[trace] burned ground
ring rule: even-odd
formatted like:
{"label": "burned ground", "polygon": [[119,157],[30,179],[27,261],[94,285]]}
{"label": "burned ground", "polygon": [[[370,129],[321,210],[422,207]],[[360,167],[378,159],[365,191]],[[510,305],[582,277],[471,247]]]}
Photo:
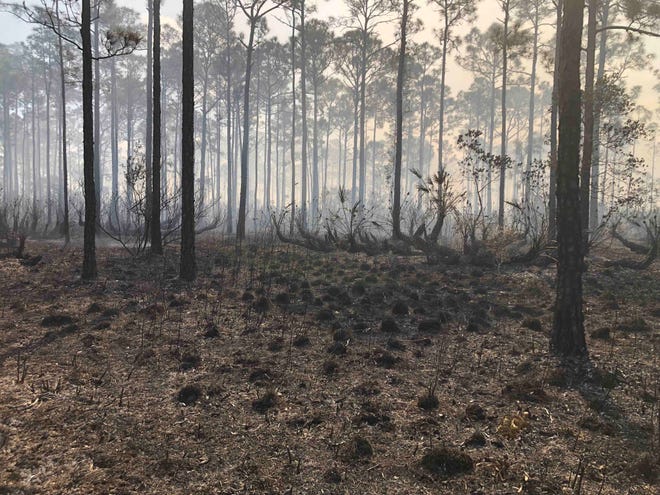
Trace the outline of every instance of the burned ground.
{"label": "burned ground", "polygon": [[265,244],[244,247],[240,256],[232,244],[210,239],[198,247],[199,279],[190,285],[178,281],[176,251],[155,259],[130,259],[119,249],[99,249],[99,280],[85,284],[78,275],[80,252],[28,242],[28,250],[44,256],[33,268],[11,258],[0,259],[0,493],[199,493],[512,494],[645,494],[658,493],[658,354],[660,310],[657,266],[644,271],[608,267],[597,258],[589,260],[585,311],[590,363],[579,372],[570,364],[562,366],[547,353],[552,313],[554,268],[429,266],[423,258],[316,253],[289,246]]}

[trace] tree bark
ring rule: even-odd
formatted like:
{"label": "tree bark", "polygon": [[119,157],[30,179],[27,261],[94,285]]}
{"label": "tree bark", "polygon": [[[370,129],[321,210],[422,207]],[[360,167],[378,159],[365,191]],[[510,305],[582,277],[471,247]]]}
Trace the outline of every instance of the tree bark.
{"label": "tree bark", "polygon": [[150,238],[151,230],[150,226],[152,201],[152,168],[153,158],[152,154],[153,136],[153,0],[147,0],[148,16],[147,45],[146,91],[145,142],[145,213],[145,234],[148,240]]}
{"label": "tree bark", "polygon": [[558,161],[557,155],[558,107],[559,72],[561,52],[561,28],[563,5],[563,0],[557,0],[556,11],[556,28],[554,57],[553,80],[551,111],[550,136],[550,162],[549,185],[548,216],[548,236],[549,240],[555,240],[557,232],[557,221],[556,180]]}
{"label": "tree bark", "polygon": [[100,55],[99,45],[100,35],[100,24],[99,20],[100,14],[100,1],[96,5],[94,25],[94,29],[93,50],[95,59],[94,62],[94,165],[95,185],[96,221],[101,223],[101,211],[102,199],[103,179],[100,148],[100,127],[101,123],[100,114],[100,63],[98,59]]}
{"label": "tree bark", "polygon": [[[590,195],[589,210],[589,225],[591,229],[595,229],[600,223],[599,202],[600,180],[600,126],[601,104],[598,102],[594,109],[593,136],[593,145]],[[598,71],[596,77],[597,82],[602,81],[604,74],[607,49],[607,30],[600,31]],[[609,13],[611,0],[605,0],[603,5],[602,20],[602,26],[607,25],[609,18]]]}
{"label": "tree bark", "polygon": [[290,235],[293,235],[295,223],[296,207],[295,192],[296,194],[295,179],[296,172],[295,161],[296,118],[296,104],[295,51],[295,11],[292,17],[291,59],[292,83],[292,116],[291,139],[291,208],[290,231]]}
{"label": "tree bark", "polygon": [[394,185],[392,211],[393,233],[393,238],[397,239],[401,238],[401,224],[400,220],[401,206],[401,179],[403,139],[403,92],[405,77],[405,65],[407,34],[408,12],[410,0],[403,0],[403,10],[401,19],[400,38],[400,48],[398,60],[396,95],[395,149],[394,172]]}
{"label": "tree bark", "polygon": [[533,28],[534,29],[533,36],[532,61],[530,80],[530,94],[529,103],[528,124],[526,168],[526,175],[524,185],[524,194],[525,204],[529,207],[530,195],[530,176],[532,167],[533,159],[534,131],[535,107],[535,97],[536,75],[538,56],[539,20],[539,4],[536,4],[534,13]]}
{"label": "tree bark", "polygon": [[250,19],[249,40],[247,46],[246,69],[244,89],[243,108],[243,136],[241,154],[241,175],[239,205],[237,229],[237,235],[240,240],[245,239],[247,187],[248,177],[249,140],[250,108],[250,87],[254,41],[257,19],[255,16]]}
{"label": "tree bark", "polygon": [[110,217],[115,226],[119,226],[119,179],[118,136],[119,132],[118,113],[118,105],[116,64],[116,60],[112,57],[111,62],[111,153],[112,179],[111,206]]}
{"label": "tree bark", "polygon": [[181,240],[180,279],[191,281],[196,278],[195,247],[194,187],[194,164],[195,160],[194,137],[194,62],[193,39],[193,0],[183,0],[182,33],[182,140],[181,148],[182,158],[181,186],[182,190],[182,217]]}
{"label": "tree bark", "polygon": [[153,23],[154,27],[153,38],[153,129],[152,196],[151,239],[151,253],[158,255],[163,253],[160,221],[161,189],[160,191],[161,173],[161,81],[160,40],[160,12],[161,0],[153,0]]}
{"label": "tree bark", "polygon": [[598,0],[588,0],[587,41],[584,98],[584,114],[583,118],[584,126],[582,161],[580,173],[580,216],[583,229],[583,237],[585,253],[588,248],[590,199],[590,187],[593,147],[594,129],[594,81],[597,19]]}
{"label": "tree bark", "polygon": [[94,171],[94,122],[93,89],[92,51],[91,28],[91,15],[90,0],[82,0],[81,17],[82,65],[82,94],[83,116],[83,157],[85,213],[82,277],[85,280],[95,279],[97,275],[95,244],[96,210],[96,193]]}
{"label": "tree bark", "polygon": [[584,0],[565,0],[562,24],[560,70],[558,94],[559,98],[559,139],[557,181],[558,262],[557,267],[556,298],[550,348],[556,353],[563,356],[585,356],[587,351],[584,333],[582,302],[582,293],[583,253],[579,182],[581,111],[580,78],[580,59],[584,4]]}
{"label": "tree bark", "polygon": [[[68,197],[68,168],[67,145],[66,97],[65,70],[64,63],[63,42],[62,38],[58,36],[58,54],[60,74],[60,81],[61,99],[60,103],[61,131],[62,175],[63,211],[64,217],[62,227],[65,240],[65,245],[68,245],[70,241],[69,206]],[[58,20],[58,29],[61,28],[60,24],[59,9],[58,10],[59,2],[56,2],[56,17]]]}
{"label": "tree bark", "polygon": [[508,34],[510,14],[510,0],[504,0],[503,4],[504,16],[504,22],[502,46],[502,61],[503,65],[502,78],[501,107],[501,113],[502,117],[501,126],[501,149],[500,154],[501,158],[499,188],[498,225],[501,230],[504,226],[505,185],[506,172],[507,136],[507,110],[506,105],[507,83],[508,47]]}
{"label": "tree bark", "polygon": [[307,227],[307,186],[308,164],[307,155],[308,151],[307,147],[308,143],[307,103],[306,84],[306,53],[305,18],[305,0],[300,0],[300,16],[301,20],[300,27],[300,51],[301,61],[300,65],[301,69],[301,105],[302,127],[302,133],[301,178],[301,220],[303,227]]}

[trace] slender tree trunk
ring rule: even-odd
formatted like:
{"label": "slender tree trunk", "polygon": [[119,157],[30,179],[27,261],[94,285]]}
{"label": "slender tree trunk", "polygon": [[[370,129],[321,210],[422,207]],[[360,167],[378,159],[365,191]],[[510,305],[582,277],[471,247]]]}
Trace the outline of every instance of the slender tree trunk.
{"label": "slender tree trunk", "polygon": [[37,146],[36,115],[37,109],[35,89],[35,76],[33,72],[31,79],[31,123],[32,151],[31,155],[32,169],[32,219],[31,230],[35,231],[37,225],[39,212],[37,207],[39,198],[38,197],[38,159]]}
{"label": "slender tree trunk", "polygon": [[119,179],[118,136],[119,132],[118,113],[118,105],[116,63],[115,57],[111,61],[111,149],[112,177],[111,208],[110,217],[115,227],[119,228]]}
{"label": "slender tree trunk", "polygon": [[295,195],[296,191],[295,182],[295,164],[296,116],[296,99],[295,56],[295,25],[295,12],[292,17],[291,59],[292,83],[292,117],[291,140],[291,209],[290,232],[291,236],[293,233],[295,224],[296,206]]}
{"label": "slender tree trunk", "polygon": [[585,254],[588,248],[589,230],[589,213],[590,187],[594,130],[594,81],[597,19],[598,0],[588,0],[587,44],[586,51],[586,60],[584,98],[584,114],[583,118],[584,128],[582,163],[580,171],[580,212]]}
{"label": "slender tree trunk", "polygon": [[208,110],[207,106],[208,92],[208,70],[205,70],[204,77],[202,94],[201,129],[201,140],[200,163],[199,192],[200,190],[200,208],[203,209],[206,198],[206,160],[207,138],[207,117]]}
{"label": "slender tree trunk", "polygon": [[325,212],[326,205],[327,187],[328,166],[329,150],[329,146],[330,126],[328,121],[326,129],[326,133],[324,153],[324,162],[323,179],[322,190],[320,194],[320,198],[322,202],[321,205],[322,210],[321,213]]}
{"label": "slender tree trunk", "polygon": [[100,128],[101,124],[100,113],[100,86],[101,82],[100,73],[100,63],[98,59],[100,55],[99,45],[100,35],[100,24],[99,20],[100,14],[100,1],[96,5],[94,25],[94,29],[93,50],[95,59],[94,62],[94,169],[96,193],[96,221],[101,223],[101,215],[103,180],[100,146]]}
{"label": "slender tree trunk", "polygon": [[151,245],[151,253],[159,255],[163,253],[161,234],[160,218],[161,194],[160,186],[161,178],[161,123],[161,82],[160,39],[160,8],[161,0],[153,0],[153,26],[154,30],[153,35],[153,141],[152,188]]}
{"label": "slender tree trunk", "polygon": [[403,137],[403,92],[405,81],[405,72],[407,31],[409,0],[403,0],[403,11],[401,19],[400,36],[400,47],[398,61],[396,95],[395,149],[394,172],[394,185],[392,211],[393,231],[393,237],[398,240],[401,236],[401,180]]}
{"label": "slender tree trunk", "polygon": [[[269,80],[269,90],[267,106],[267,152],[266,165],[265,196],[265,206],[268,211],[270,211],[271,203],[271,181],[272,173],[271,169],[272,155],[272,102],[271,85]],[[270,80],[270,70],[269,72],[269,78]]]}
{"label": "slender tree trunk", "polygon": [[372,141],[371,168],[371,190],[370,194],[372,205],[375,200],[376,178],[376,144],[377,120],[378,114],[376,105],[374,108],[373,118]]}
{"label": "slender tree trunk", "polygon": [[9,204],[11,196],[11,175],[12,171],[11,152],[11,132],[9,108],[9,100],[7,96],[8,91],[7,87],[3,87],[3,153],[3,201],[5,205]]}
{"label": "slender tree trunk", "polygon": [[363,30],[361,49],[360,97],[359,126],[359,192],[358,199],[362,207],[364,207],[365,193],[366,167],[365,144],[366,99],[367,58],[368,28],[367,20],[365,19]]}
{"label": "slender tree trunk", "polygon": [[127,215],[129,212],[133,205],[133,185],[129,182],[133,174],[132,166],[132,162],[134,158],[133,153],[133,103],[131,98],[129,96],[127,103],[127,120],[126,124],[127,158],[126,190],[127,210]]}
{"label": "slender tree trunk", "polygon": [[558,108],[559,72],[560,74],[561,41],[562,29],[561,31],[562,15],[564,0],[558,0],[556,7],[556,26],[553,80],[550,133],[550,164],[548,218],[548,238],[555,241],[557,232],[557,207],[556,194],[558,158],[557,154]]}
{"label": "slender tree trunk", "polygon": [[245,240],[247,187],[248,177],[249,128],[250,120],[250,84],[252,65],[252,61],[254,46],[254,39],[257,19],[253,17],[250,21],[250,26],[249,39],[247,47],[246,69],[244,89],[243,112],[243,135],[241,155],[241,176],[239,206],[237,230],[237,235],[240,240]]}
{"label": "slender tree trunk", "polygon": [[438,149],[438,173],[442,175],[443,169],[443,150],[444,128],[445,99],[446,63],[448,44],[449,12],[447,8],[444,9],[444,29],[442,39],[441,79],[440,88],[439,114]]}
{"label": "slender tree trunk", "polygon": [[583,356],[587,354],[584,332],[582,304],[582,290],[583,254],[579,182],[581,113],[580,80],[580,54],[584,0],[566,0],[562,25],[559,91],[559,140],[557,182],[558,254],[556,292],[556,298],[551,345],[553,351],[564,356]]}
{"label": "slender tree trunk", "polygon": [[146,81],[146,105],[145,128],[145,224],[145,235],[149,241],[151,232],[150,220],[151,222],[152,194],[152,170],[153,158],[152,154],[153,136],[153,0],[147,0],[148,17],[147,36],[147,56]]}
{"label": "slender tree trunk", "polygon": [[[495,110],[496,70],[495,64],[493,64],[493,70],[491,74],[490,112],[489,135],[489,153],[492,154],[494,145]],[[486,214],[490,217],[492,210],[492,171],[491,167],[488,167],[487,174],[487,185]]]}
{"label": "slender tree trunk", "polygon": [[181,151],[181,145],[179,137],[181,111],[181,90],[176,95],[175,119],[173,149],[173,163],[172,186],[172,191],[177,191],[177,189],[180,185],[179,180],[180,176],[179,159]]}
{"label": "slender tree trunk", "polygon": [[499,189],[498,224],[499,228],[503,228],[504,224],[505,188],[506,166],[507,142],[507,110],[506,105],[507,83],[508,48],[509,10],[510,0],[505,0],[504,5],[504,25],[502,50],[503,66],[502,76],[501,109],[502,116],[501,129],[501,152],[500,150],[501,159]]}
{"label": "slender tree trunk", "polygon": [[258,196],[258,175],[259,153],[259,138],[260,116],[261,77],[261,69],[260,64],[261,62],[260,51],[257,51],[256,58],[257,82],[256,92],[255,113],[256,118],[255,133],[254,160],[254,178],[253,201],[253,230],[257,231]]}
{"label": "slender tree trunk", "polygon": [[231,66],[232,62],[231,53],[230,42],[232,35],[230,28],[230,23],[227,22],[225,36],[226,49],[225,56],[225,69],[227,72],[225,92],[225,98],[227,118],[226,127],[227,169],[227,233],[232,235],[233,229],[233,219],[234,191],[232,182],[233,170],[233,157],[232,136],[233,138],[232,127],[233,123],[232,118],[232,73]]}
{"label": "slender tree trunk", "polygon": [[[58,36],[58,57],[60,73],[60,84],[61,98],[60,102],[61,132],[62,180],[63,214],[64,215],[62,227],[62,232],[65,239],[65,246],[70,243],[68,188],[68,168],[67,145],[66,98],[66,88],[63,46],[63,39]],[[59,1],[56,4],[56,17],[58,20],[58,28],[62,28],[59,25],[59,9],[58,11]]]}
{"label": "slender tree trunk", "polygon": [[425,126],[426,114],[425,87],[424,78],[425,74],[423,72],[420,76],[421,83],[419,93],[420,97],[419,110],[419,116],[420,114],[419,123],[418,164],[418,169],[421,174],[424,175],[424,171],[425,149],[424,151],[426,134]]}
{"label": "slender tree trunk", "polygon": [[300,26],[301,72],[300,87],[301,85],[301,105],[302,127],[302,148],[301,163],[302,167],[301,188],[301,220],[303,227],[307,227],[307,186],[308,164],[307,158],[308,148],[308,132],[307,113],[306,74],[306,46],[305,23],[305,0],[300,0],[300,12],[301,22]]}
{"label": "slender tree trunk", "polygon": [[91,18],[90,0],[82,0],[81,17],[82,63],[82,97],[83,109],[84,189],[85,211],[83,258],[82,275],[83,280],[95,279],[97,275],[97,271],[95,247],[96,208],[96,192],[94,172],[94,110],[93,105],[94,97],[92,59]]}
{"label": "slender tree trunk", "polygon": [[[591,195],[589,204],[590,208],[589,217],[589,225],[591,229],[595,229],[599,225],[600,221],[599,204],[598,200],[599,192],[600,146],[600,125],[602,105],[598,102],[595,102],[593,128],[593,148],[592,159],[591,182]],[[603,80],[607,50],[607,30],[600,31],[599,48],[599,60],[596,81],[599,82]],[[607,26],[609,18],[609,12],[611,0],[604,0],[602,16],[602,25]]]}
{"label": "slender tree trunk", "polygon": [[313,98],[313,152],[312,175],[312,196],[311,200],[312,214],[312,220],[315,224],[318,218],[319,200],[319,140],[318,131],[319,107],[318,103],[319,83],[316,74],[315,62],[311,62],[314,64]]}
{"label": "slender tree trunk", "polygon": [[19,193],[19,165],[18,167],[19,159],[18,155],[19,139],[19,96],[17,91],[14,101],[14,129],[13,154],[14,174],[13,178],[14,184],[14,191],[15,199],[19,198],[22,199],[22,194]]}
{"label": "slender tree trunk", "polygon": [[[216,201],[215,205],[216,213],[219,217],[221,209],[220,200],[222,191],[221,184],[221,177],[222,161],[221,156],[222,134],[222,121],[220,109],[220,104],[218,101],[216,108],[216,141],[217,145],[216,154],[216,164],[215,181]],[[217,93],[220,96],[221,92],[220,82],[218,80]]]}
{"label": "slender tree trunk", "polygon": [[162,124],[161,129],[161,170],[160,174],[161,178],[160,185],[161,190],[160,191],[161,199],[164,195],[167,199],[168,189],[168,166],[167,166],[169,158],[168,153],[168,140],[167,123],[168,119],[167,110],[167,95],[168,89],[165,79],[164,81],[161,76],[161,112],[161,120]]}
{"label": "slender tree trunk", "polygon": [[538,4],[534,10],[533,30],[532,65],[530,79],[530,92],[527,137],[526,177],[524,183],[524,195],[525,205],[529,206],[531,188],[530,177],[532,168],[533,158],[534,132],[535,104],[536,71],[537,67],[538,55],[539,19]]}
{"label": "slender tree trunk", "polygon": [[359,93],[354,94],[354,112],[353,135],[352,174],[351,204],[355,204],[357,197],[357,190],[358,186],[357,179],[357,172],[359,152],[358,148],[359,144]]}
{"label": "slender tree trunk", "polygon": [[182,216],[181,239],[180,279],[191,281],[196,278],[195,248],[194,181],[194,167],[195,159],[194,136],[194,70],[193,29],[193,0],[183,0],[182,41],[182,142],[181,146],[182,162],[181,184],[182,188]]}
{"label": "slender tree trunk", "polygon": [[49,227],[52,220],[52,204],[51,181],[51,163],[50,156],[51,154],[50,149],[51,145],[50,126],[51,85],[50,78],[46,82],[46,140],[45,162],[46,174],[46,190],[47,212],[47,221],[46,226]]}

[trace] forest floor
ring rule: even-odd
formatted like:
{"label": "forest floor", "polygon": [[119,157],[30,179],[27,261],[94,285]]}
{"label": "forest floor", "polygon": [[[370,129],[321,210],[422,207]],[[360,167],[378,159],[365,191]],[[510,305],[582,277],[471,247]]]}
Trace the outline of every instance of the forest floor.
{"label": "forest floor", "polygon": [[580,376],[548,354],[555,267],[509,267],[429,266],[424,258],[315,253],[289,246],[264,243],[244,248],[240,257],[230,242],[208,239],[198,245],[199,278],[190,285],[177,280],[177,252],[171,249],[163,257],[134,259],[118,248],[99,248],[99,280],[89,283],[79,280],[81,251],[28,241],[27,252],[44,255],[38,265],[28,268],[9,256],[0,260],[0,494],[486,494],[658,494],[660,289],[658,264],[644,271],[605,267],[604,258],[621,255],[605,249],[588,260],[585,312],[590,363]]}

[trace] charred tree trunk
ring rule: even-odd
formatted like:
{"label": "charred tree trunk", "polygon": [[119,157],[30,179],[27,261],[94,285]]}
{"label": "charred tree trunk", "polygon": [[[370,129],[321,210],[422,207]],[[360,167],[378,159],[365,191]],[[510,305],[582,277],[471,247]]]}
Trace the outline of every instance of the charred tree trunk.
{"label": "charred tree trunk", "polygon": [[151,219],[152,195],[152,167],[153,159],[152,155],[153,135],[153,0],[147,0],[148,16],[147,39],[147,56],[146,79],[146,105],[145,128],[145,214],[145,234],[148,241],[151,233],[150,223]]}
{"label": "charred tree trunk", "polygon": [[97,278],[97,269],[95,248],[96,214],[97,209],[96,202],[96,193],[94,171],[94,130],[93,85],[91,25],[91,15],[90,0],[82,0],[81,17],[82,63],[82,93],[83,115],[83,149],[84,185],[85,215],[82,278],[86,280]]}
{"label": "charred tree trunk", "polygon": [[181,148],[182,156],[182,171],[181,176],[182,198],[181,256],[180,261],[180,279],[191,281],[196,278],[195,247],[194,189],[194,164],[195,160],[194,137],[194,62],[193,39],[193,0],[183,0],[182,41],[182,140]]}
{"label": "charred tree trunk", "polygon": [[405,74],[405,62],[406,52],[408,12],[410,0],[403,0],[403,11],[401,19],[400,40],[400,48],[398,62],[396,96],[396,117],[395,140],[394,181],[393,202],[392,207],[393,237],[398,240],[401,236],[401,225],[400,221],[401,205],[401,180],[403,137],[403,93]]}
{"label": "charred tree trunk", "polygon": [[580,59],[584,4],[584,0],[566,0],[564,4],[564,13],[562,23],[560,73],[558,93],[559,99],[559,139],[557,181],[558,264],[557,268],[556,297],[551,344],[552,351],[563,356],[585,356],[587,351],[584,333],[582,294],[583,253],[579,182],[581,111],[580,78]]}
{"label": "charred tree trunk", "polygon": [[580,216],[583,229],[583,237],[585,253],[588,248],[589,226],[589,215],[590,187],[594,134],[594,83],[595,59],[598,0],[588,0],[588,7],[587,38],[584,101],[584,131],[582,161],[580,173]]}
{"label": "charred tree trunk", "polygon": [[563,5],[563,0],[558,0],[556,7],[556,26],[553,80],[551,111],[550,136],[550,162],[549,185],[548,216],[548,236],[549,240],[555,240],[557,232],[557,218],[556,181],[558,161],[557,156],[557,136],[559,74],[560,53],[561,39],[561,28]]}
{"label": "charred tree trunk", "polygon": [[[61,98],[60,102],[61,132],[62,176],[63,218],[62,230],[65,240],[65,245],[68,245],[70,241],[68,193],[68,168],[67,145],[66,96],[65,74],[64,59],[63,42],[62,38],[58,36],[58,58],[60,73],[60,82]],[[57,7],[60,3],[56,3],[56,14],[58,21],[58,29],[59,27],[59,13]]]}
{"label": "charred tree trunk", "polygon": [[163,254],[161,234],[160,217],[161,192],[160,188],[161,176],[161,111],[160,36],[160,6],[161,0],[153,0],[153,22],[154,26],[153,39],[153,136],[152,193],[151,242],[151,254]]}
{"label": "charred tree trunk", "polygon": [[252,59],[254,47],[254,39],[256,27],[256,20],[251,20],[250,25],[249,41],[247,47],[246,69],[244,89],[243,120],[243,136],[241,154],[241,175],[239,205],[237,231],[237,235],[240,240],[245,239],[247,190],[248,174],[249,142],[250,98],[249,97],[252,63]]}
{"label": "charred tree trunk", "polygon": [[100,39],[99,25],[100,7],[100,1],[96,6],[94,25],[94,37],[93,41],[94,63],[94,168],[96,215],[96,221],[101,223],[101,204],[103,184],[103,179],[101,163],[100,142],[100,67],[99,57],[100,55],[99,45]]}

